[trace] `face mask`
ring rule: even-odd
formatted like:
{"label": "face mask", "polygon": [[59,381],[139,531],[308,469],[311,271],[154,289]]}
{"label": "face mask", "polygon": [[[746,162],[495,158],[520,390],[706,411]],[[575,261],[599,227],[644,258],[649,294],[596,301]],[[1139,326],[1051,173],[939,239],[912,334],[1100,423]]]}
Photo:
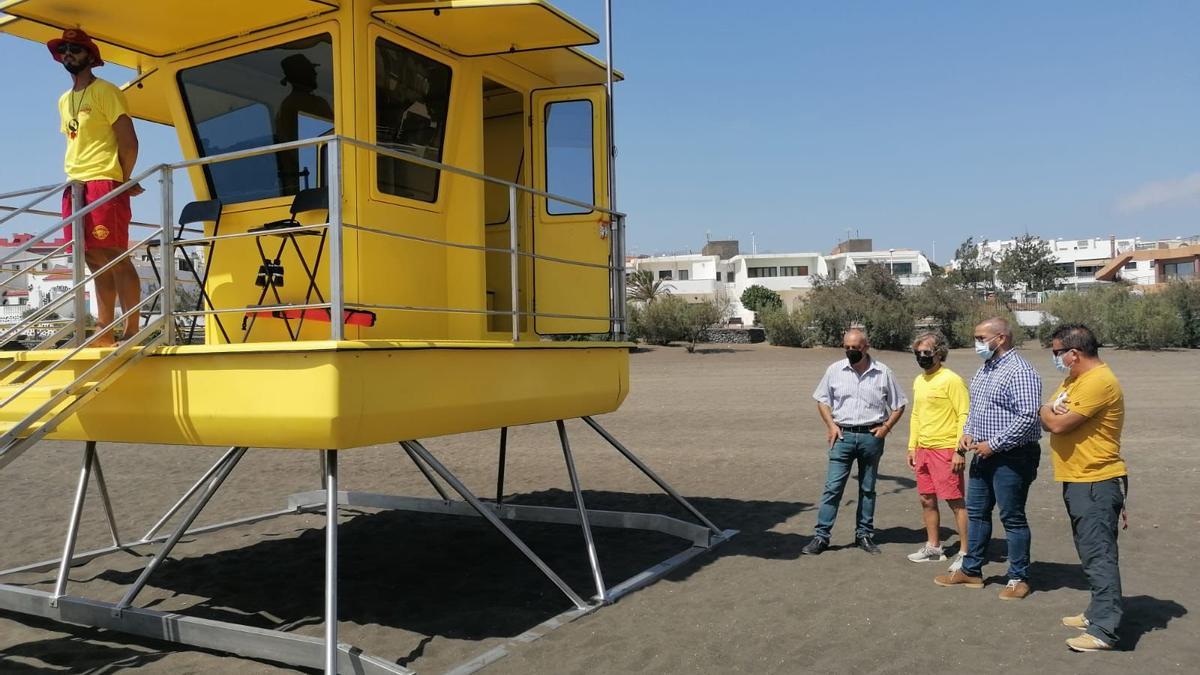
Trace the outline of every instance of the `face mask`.
{"label": "face mask", "polygon": [[861,361],[864,355],[863,352],[856,350],[851,350],[847,349],[845,352],[846,357],[851,365],[856,364]]}
{"label": "face mask", "polygon": [[989,341],[975,341],[975,352],[981,359],[988,360],[994,355],[994,350],[988,346]]}
{"label": "face mask", "polygon": [[1069,372],[1070,367],[1065,364],[1064,357],[1065,353],[1063,354],[1053,355],[1053,362],[1056,369],[1061,372]]}
{"label": "face mask", "polygon": [[81,63],[77,63],[71,64],[63,63],[64,68],[71,74],[75,75],[81,72],[87,68],[88,64]]}
{"label": "face mask", "polygon": [[916,356],[916,361],[923,370],[927,370],[933,366],[934,362],[934,357],[930,356]]}

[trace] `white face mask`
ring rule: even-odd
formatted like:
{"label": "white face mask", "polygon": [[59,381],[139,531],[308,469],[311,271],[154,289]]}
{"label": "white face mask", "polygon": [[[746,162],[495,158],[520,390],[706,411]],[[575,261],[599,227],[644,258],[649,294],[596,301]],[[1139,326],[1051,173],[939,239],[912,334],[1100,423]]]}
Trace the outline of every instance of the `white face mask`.
{"label": "white face mask", "polygon": [[1070,367],[1065,364],[1064,357],[1066,352],[1062,353],[1064,354],[1052,355],[1054,365],[1057,370],[1061,372],[1070,372]]}
{"label": "white face mask", "polygon": [[994,349],[990,348],[987,344],[999,336],[994,336],[993,338],[986,341],[981,341],[977,340],[975,343],[975,351],[978,356],[983,359],[986,360],[990,359],[994,354]]}

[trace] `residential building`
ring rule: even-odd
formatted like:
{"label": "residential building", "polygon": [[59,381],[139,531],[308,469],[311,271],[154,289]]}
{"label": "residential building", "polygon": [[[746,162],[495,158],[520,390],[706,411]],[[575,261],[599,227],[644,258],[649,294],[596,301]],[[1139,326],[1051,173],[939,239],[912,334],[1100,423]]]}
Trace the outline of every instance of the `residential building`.
{"label": "residential building", "polygon": [[1098,281],[1127,280],[1149,288],[1173,281],[1191,281],[1200,279],[1200,243],[1180,246],[1144,247],[1122,253],[1111,260],[1101,269],[1096,272],[1095,277]]}
{"label": "residential building", "polygon": [[[63,237],[37,244],[21,255],[16,256],[17,262],[0,263],[0,309],[0,324],[15,324],[28,312],[44,306],[70,291],[73,277],[69,256],[56,250],[64,247],[68,240]],[[176,278],[182,293],[198,297],[197,283],[188,267],[194,265],[202,279],[204,260],[201,254],[192,252],[187,259],[177,258],[175,268]],[[143,297],[158,289],[160,283],[145,252],[133,255],[135,268],[140,278]],[[0,257],[7,257],[10,251],[32,239],[31,235],[19,232],[10,238],[0,237]],[[90,314],[95,317],[98,312],[93,284],[89,284],[85,293]],[[61,318],[70,318],[74,316],[73,302],[67,301],[53,311]]]}
{"label": "residential building", "polygon": [[737,242],[710,242],[701,254],[635,257],[626,261],[626,273],[645,270],[664,283],[672,293],[692,302],[699,302],[723,296],[729,301],[733,320],[748,325],[754,321],[754,313],[741,305],[740,298],[745,289],[758,284],[778,293],[787,309],[798,307],[804,296],[810,292],[816,277],[835,279],[855,274],[861,266],[872,263],[890,265],[903,285],[917,285],[930,276],[929,260],[918,251],[903,249],[875,252],[869,250],[871,240],[861,240],[867,242],[867,250],[826,255],[814,252],[739,254]]}

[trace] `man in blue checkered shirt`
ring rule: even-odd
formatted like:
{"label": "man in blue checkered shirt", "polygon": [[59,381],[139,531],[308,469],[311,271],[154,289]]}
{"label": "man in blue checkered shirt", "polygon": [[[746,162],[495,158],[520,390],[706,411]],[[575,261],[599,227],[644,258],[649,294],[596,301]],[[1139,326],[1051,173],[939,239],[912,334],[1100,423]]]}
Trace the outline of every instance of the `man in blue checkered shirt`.
{"label": "man in blue checkered shirt", "polygon": [[970,466],[966,504],[968,512],[968,543],[961,567],[933,580],[940,586],[984,587],[982,572],[992,531],[992,510],[998,504],[1008,546],[1008,582],[1000,594],[1000,599],[1017,600],[1029,596],[1030,531],[1025,512],[1029,488],[1036,478],[1040,457],[1041,430],[1038,415],[1041,404],[1042,381],[1035,369],[1013,349],[1012,327],[1005,319],[992,318],[975,327],[974,334],[976,352],[985,362],[970,382],[970,412],[957,451],[961,456],[972,450],[975,454]]}

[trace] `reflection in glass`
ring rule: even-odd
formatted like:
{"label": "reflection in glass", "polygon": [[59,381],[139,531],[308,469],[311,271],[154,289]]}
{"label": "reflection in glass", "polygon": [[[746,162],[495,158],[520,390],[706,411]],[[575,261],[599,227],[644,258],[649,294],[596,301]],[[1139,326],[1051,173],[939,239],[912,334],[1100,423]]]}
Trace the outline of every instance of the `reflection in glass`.
{"label": "reflection in glass", "polygon": [[[192,124],[201,157],[331,134],[334,126],[333,95],[332,40],[326,33],[183,70],[178,78],[189,118]],[[213,197],[232,203],[295,195],[301,188],[317,186],[319,168],[316,148],[305,148],[210,165],[205,168]]]}
{"label": "reflection in glass", "polygon": [[[450,67],[379,38],[376,43],[376,144],[435,161],[441,161],[446,128],[451,78]],[[377,161],[379,191],[384,193],[427,202],[437,201],[439,170],[380,155]]]}
{"label": "reflection in glass", "polygon": [[[590,204],[595,204],[594,182],[593,129],[592,102],[587,100],[552,102],[546,108],[546,162],[546,192]],[[589,209],[554,200],[547,200],[547,211],[549,215],[565,215],[590,213]]]}

